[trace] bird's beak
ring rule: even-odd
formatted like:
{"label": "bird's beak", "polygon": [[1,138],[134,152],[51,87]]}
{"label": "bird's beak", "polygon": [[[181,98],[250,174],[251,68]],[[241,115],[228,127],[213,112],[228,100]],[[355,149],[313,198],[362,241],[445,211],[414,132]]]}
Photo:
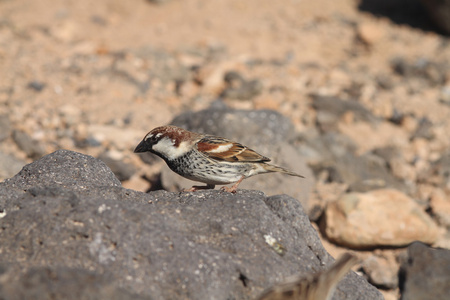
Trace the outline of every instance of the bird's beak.
{"label": "bird's beak", "polygon": [[139,153],[146,152],[151,150],[151,146],[149,147],[148,143],[144,140],[142,140],[137,146],[134,151],[134,153]]}

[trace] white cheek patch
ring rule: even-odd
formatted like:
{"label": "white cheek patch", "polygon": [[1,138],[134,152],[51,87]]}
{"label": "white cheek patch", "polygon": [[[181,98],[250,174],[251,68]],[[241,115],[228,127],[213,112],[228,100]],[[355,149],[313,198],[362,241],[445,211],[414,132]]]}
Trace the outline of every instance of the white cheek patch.
{"label": "white cheek patch", "polygon": [[229,144],[224,144],[219,146],[215,149],[211,150],[208,150],[208,152],[213,153],[220,153],[225,152],[232,148],[233,146],[233,144],[231,143],[227,143]]}
{"label": "white cheek patch", "polygon": [[178,147],[174,147],[174,143],[171,139],[167,138],[162,138],[157,144],[153,145],[152,149],[157,152],[162,154],[165,157],[170,160],[175,159],[187,153],[190,149],[189,143],[185,141],[181,142]]}

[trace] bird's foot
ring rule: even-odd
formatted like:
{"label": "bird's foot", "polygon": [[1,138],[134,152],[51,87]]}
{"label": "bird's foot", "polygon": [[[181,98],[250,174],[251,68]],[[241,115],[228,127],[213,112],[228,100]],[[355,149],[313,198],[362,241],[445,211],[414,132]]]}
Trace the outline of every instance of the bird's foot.
{"label": "bird's foot", "polygon": [[242,181],[245,177],[243,176],[231,187],[230,188],[225,186],[221,187],[221,190],[227,192],[235,194],[237,192],[237,188]]}
{"label": "bird's foot", "polygon": [[230,187],[231,188],[224,186],[220,188],[220,190],[226,192],[234,194],[237,192],[237,188],[234,188],[234,186]]}

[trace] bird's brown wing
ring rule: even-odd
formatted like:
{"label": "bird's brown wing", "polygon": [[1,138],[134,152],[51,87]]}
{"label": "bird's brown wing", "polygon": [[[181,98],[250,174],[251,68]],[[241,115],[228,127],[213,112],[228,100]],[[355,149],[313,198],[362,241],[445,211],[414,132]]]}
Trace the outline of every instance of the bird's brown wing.
{"label": "bird's brown wing", "polygon": [[215,160],[231,162],[266,162],[270,161],[270,159],[241,144],[231,141],[227,139],[213,136],[206,136],[197,142],[197,149],[208,157]]}

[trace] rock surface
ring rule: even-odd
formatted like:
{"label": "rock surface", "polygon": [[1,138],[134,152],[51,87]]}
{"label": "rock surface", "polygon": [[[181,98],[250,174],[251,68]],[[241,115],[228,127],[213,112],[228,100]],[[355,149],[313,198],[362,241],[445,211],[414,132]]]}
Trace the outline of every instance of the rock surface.
{"label": "rock surface", "polygon": [[413,243],[408,249],[408,257],[406,262],[402,266],[401,273],[403,281],[400,286],[402,291],[402,300],[408,300],[430,299],[437,300],[444,300],[449,299],[450,293],[450,251],[446,249],[433,249],[421,243]]}
{"label": "rock surface", "polygon": [[326,209],[324,220],[322,227],[329,239],[341,245],[345,245],[354,248],[369,248],[379,246],[401,246],[406,245],[414,241],[421,241],[427,243],[433,243],[438,238],[439,230],[437,226],[429,216],[408,196],[398,191],[390,189],[385,189],[364,193],[352,193],[346,194],[336,201],[329,204]]}
{"label": "rock surface", "polygon": [[[173,193],[159,191],[148,194],[122,188],[118,180],[104,163],[92,157],[65,150],[59,150],[27,166],[17,176],[0,183],[0,204],[3,214],[0,220],[1,257],[0,298],[6,298],[20,291],[26,298],[46,299],[52,295],[70,295],[69,299],[87,299],[108,297],[117,293],[114,299],[131,299],[134,293],[142,299],[252,299],[268,286],[292,274],[306,274],[323,270],[334,261],[325,250],[298,201],[287,196],[265,196],[262,192],[241,190],[236,195],[215,191],[204,191],[196,193]],[[352,272],[340,283],[333,299],[382,299],[381,295],[360,276]],[[275,248],[267,242],[268,235],[283,247]]]}

